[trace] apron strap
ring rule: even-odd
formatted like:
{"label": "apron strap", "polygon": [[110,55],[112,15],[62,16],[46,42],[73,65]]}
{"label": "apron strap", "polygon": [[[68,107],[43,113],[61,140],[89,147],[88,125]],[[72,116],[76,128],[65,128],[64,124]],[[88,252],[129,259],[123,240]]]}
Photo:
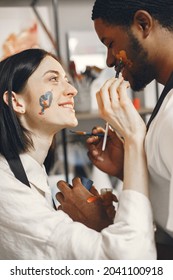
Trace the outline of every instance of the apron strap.
{"label": "apron strap", "polygon": [[20,157],[16,157],[18,158],[9,158],[11,159],[6,158],[10,167],[16,178],[24,184],[31,188],[31,187],[28,180],[27,176],[22,163],[20,159]]}
{"label": "apron strap", "polygon": [[[6,157],[6,159],[12,171],[17,179],[30,188],[31,188],[30,184],[25,171],[23,165],[19,156],[15,158],[10,158]],[[52,197],[53,206],[56,211],[57,209],[55,203],[53,198]]]}
{"label": "apron strap", "polygon": [[153,119],[154,119],[158,112],[164,100],[164,99],[169,92],[173,87],[173,71],[171,75],[168,80],[168,81],[165,86],[163,90],[161,95],[160,96],[156,105],[149,120],[147,124],[147,130],[148,130],[151,123]]}

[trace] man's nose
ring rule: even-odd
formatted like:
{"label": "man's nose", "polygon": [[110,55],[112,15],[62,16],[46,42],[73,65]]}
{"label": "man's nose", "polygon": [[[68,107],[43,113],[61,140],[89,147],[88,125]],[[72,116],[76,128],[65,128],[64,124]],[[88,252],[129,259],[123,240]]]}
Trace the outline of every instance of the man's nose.
{"label": "man's nose", "polygon": [[108,50],[107,54],[106,63],[108,67],[112,67],[115,66],[116,60],[115,56],[112,54],[112,50]]}

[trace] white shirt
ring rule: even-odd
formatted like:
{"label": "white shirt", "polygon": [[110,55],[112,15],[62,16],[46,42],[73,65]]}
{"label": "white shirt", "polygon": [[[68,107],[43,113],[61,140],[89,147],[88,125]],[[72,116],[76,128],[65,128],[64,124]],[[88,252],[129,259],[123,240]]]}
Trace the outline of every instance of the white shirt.
{"label": "white shirt", "polygon": [[152,221],[153,221],[151,208],[149,200],[143,195],[134,191],[122,191],[119,200],[119,205],[115,219],[115,224],[110,226],[99,233],[77,222],[73,222],[71,218],[62,211],[55,211],[52,206],[50,189],[47,183],[47,177],[44,167],[40,165],[32,158],[25,153],[21,158],[31,186],[30,188],[23,184],[15,178],[4,158],[0,156],[0,259],[81,259],[156,259],[153,229]]}
{"label": "white shirt", "polygon": [[148,133],[147,133],[145,145],[147,157],[148,167],[150,178],[150,194],[153,210],[154,217],[157,224],[164,229],[169,235],[173,237],[173,89],[167,95],[164,100],[157,115],[151,123]]}

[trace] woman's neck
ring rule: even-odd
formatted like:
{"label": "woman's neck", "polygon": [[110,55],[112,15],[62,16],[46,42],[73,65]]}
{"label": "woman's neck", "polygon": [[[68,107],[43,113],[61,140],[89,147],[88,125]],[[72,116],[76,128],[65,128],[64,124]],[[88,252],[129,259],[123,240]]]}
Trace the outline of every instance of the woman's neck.
{"label": "woman's neck", "polygon": [[31,137],[33,138],[32,139],[34,148],[29,151],[28,154],[33,158],[41,165],[43,164],[48,153],[48,151],[51,145],[53,138],[54,137],[43,136],[39,135],[35,135]]}

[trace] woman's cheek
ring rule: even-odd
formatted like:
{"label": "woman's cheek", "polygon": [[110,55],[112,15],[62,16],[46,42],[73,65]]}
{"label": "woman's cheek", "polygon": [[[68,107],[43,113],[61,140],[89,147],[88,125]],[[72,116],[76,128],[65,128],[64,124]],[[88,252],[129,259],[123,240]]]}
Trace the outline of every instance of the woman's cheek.
{"label": "woman's cheek", "polygon": [[47,92],[40,96],[39,100],[39,104],[41,108],[40,109],[39,115],[40,113],[40,115],[44,115],[46,109],[47,109],[51,106],[53,98],[53,93],[51,91],[47,91]]}

